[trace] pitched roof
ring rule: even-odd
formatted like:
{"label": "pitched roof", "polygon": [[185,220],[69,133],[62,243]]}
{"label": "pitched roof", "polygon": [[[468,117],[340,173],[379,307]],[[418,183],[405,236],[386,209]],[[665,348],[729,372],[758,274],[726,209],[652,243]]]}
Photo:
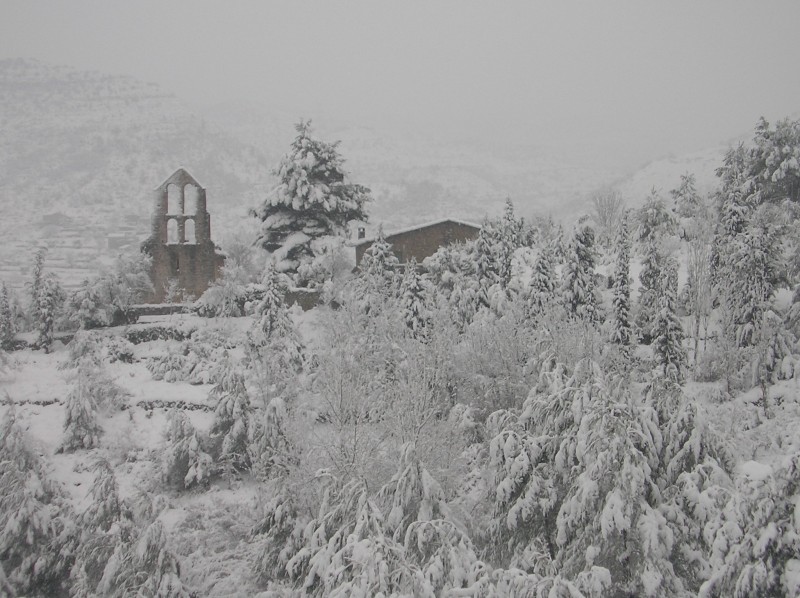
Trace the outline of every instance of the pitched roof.
{"label": "pitched roof", "polygon": [[183,168],[179,168],[163,182],[158,187],[157,185],[156,190],[165,188],[170,184],[175,184],[182,187],[188,184],[192,184],[201,189],[205,189],[196,179]]}
{"label": "pitched roof", "polygon": [[[383,234],[385,239],[402,234],[412,232],[448,222],[451,222],[459,225],[473,228],[478,230],[482,227],[478,224],[453,218],[445,218],[428,222],[408,227]],[[358,246],[366,243],[373,242],[377,239],[377,235],[362,239],[360,239],[352,243],[352,246]]]}

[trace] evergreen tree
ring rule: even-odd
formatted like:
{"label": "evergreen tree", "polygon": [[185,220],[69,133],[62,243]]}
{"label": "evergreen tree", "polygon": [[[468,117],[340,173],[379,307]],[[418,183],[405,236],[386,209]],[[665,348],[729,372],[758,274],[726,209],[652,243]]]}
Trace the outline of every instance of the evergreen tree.
{"label": "evergreen tree", "polygon": [[262,281],[263,295],[255,310],[255,315],[260,316],[259,325],[265,337],[269,339],[275,334],[279,334],[286,325],[285,321],[288,316],[283,298],[285,291],[273,261],[269,261]]}
{"label": "evergreen tree", "polygon": [[659,299],[659,310],[656,317],[651,334],[653,341],[653,349],[658,363],[665,375],[672,376],[679,383],[683,381],[686,365],[686,354],[682,344],[684,336],[682,327],[675,310],[677,301],[677,264],[669,261],[663,270],[660,288]]}
{"label": "evergreen tree", "polygon": [[250,459],[248,449],[251,421],[251,408],[244,377],[240,371],[234,365],[229,365],[226,373],[211,391],[211,397],[216,399],[216,405],[213,424],[211,430],[211,436],[219,442],[217,457],[218,461],[229,463],[235,470],[245,470],[250,468]]}
{"label": "evergreen tree", "polygon": [[522,222],[515,217],[513,204],[510,198],[507,198],[502,218],[495,230],[496,238],[496,254],[498,281],[504,289],[508,287],[511,280],[512,268],[512,262],[515,250],[522,246]]}
{"label": "evergreen tree", "polygon": [[377,236],[375,240],[365,252],[359,266],[362,273],[368,277],[378,279],[383,278],[389,281],[393,279],[393,270],[399,263],[399,261],[392,251],[392,246],[386,241],[382,224],[379,226]]}
{"label": "evergreen tree", "polygon": [[720,299],[732,313],[732,324],[736,327],[735,336],[740,346],[749,346],[754,344],[756,333],[777,287],[783,281],[783,273],[779,226],[773,222],[768,209],[758,209],[742,231],[727,240],[725,255],[720,258],[720,266],[717,272],[717,288]]}
{"label": "evergreen tree", "polygon": [[255,427],[253,434],[253,441],[250,447],[251,458],[254,473],[262,479],[281,477],[288,474],[291,466],[297,464],[298,458],[295,448],[290,440],[286,430],[287,410],[285,401],[280,397],[274,397],[268,403]]}
{"label": "evergreen tree", "polygon": [[556,285],[556,277],[554,259],[554,252],[550,242],[541,245],[536,256],[526,292],[526,303],[529,315],[537,318],[549,304],[555,299]]}
{"label": "evergreen tree", "polygon": [[253,312],[259,319],[248,333],[248,346],[251,362],[258,363],[257,369],[264,369],[263,373],[271,378],[270,384],[280,381],[286,382],[304,365],[303,343],[290,315],[284,299],[284,288],[274,264],[270,263],[264,275],[263,284],[264,292],[261,300]]}
{"label": "evergreen tree", "polygon": [[278,271],[296,273],[301,263],[310,263],[314,257],[312,241],[327,236],[342,236],[350,220],[366,220],[365,205],[370,199],[370,189],[349,182],[343,168],[343,160],[338,151],[338,143],[326,143],[311,136],[310,121],[296,124],[298,135],[274,172],[280,182],[253,215],[263,222],[257,243],[274,254]]}
{"label": "evergreen tree", "polygon": [[491,549],[517,566],[534,573],[551,570],[570,580],[597,567],[605,569],[612,586],[604,595],[631,595],[644,596],[681,595],[685,588],[669,562],[674,547],[667,520],[660,513],[652,492],[653,483],[651,463],[655,462],[659,440],[657,424],[629,395],[625,387],[605,379],[598,365],[583,359],[570,376],[562,365],[543,370],[542,379],[526,400],[518,422],[512,417],[490,444],[490,468],[495,476],[492,484],[495,513],[490,530]]}
{"label": "evergreen tree", "polygon": [[377,238],[365,252],[362,258],[360,266],[360,279],[363,286],[363,295],[362,300],[365,312],[368,313],[381,305],[396,292],[397,275],[396,270],[400,262],[392,251],[391,246],[385,239],[382,224],[378,231]]}
{"label": "evergreen tree", "polygon": [[4,282],[0,287],[0,349],[9,348],[13,342],[16,331],[7,289]]}
{"label": "evergreen tree", "polygon": [[[95,475],[90,492],[92,502],[79,518],[81,536],[75,562],[71,572],[72,585],[71,595],[75,597],[88,597],[97,595],[101,591],[98,587],[113,555],[134,540],[134,528],[127,505],[120,499],[118,484],[112,468],[106,460],[98,459],[93,467]],[[111,568],[115,566],[112,561]]]}
{"label": "evergreen tree", "polygon": [[65,295],[63,290],[54,274],[44,272],[44,262],[46,251],[43,247],[36,252],[32,269],[32,280],[27,284],[31,305],[30,311],[32,320],[39,334],[36,342],[37,346],[48,352],[53,342],[53,334],[57,315],[65,300]]}
{"label": "evergreen tree", "polygon": [[180,578],[180,566],[177,558],[167,547],[167,538],[162,522],[157,519],[147,526],[134,544],[127,543],[118,545],[109,559],[98,586],[98,594],[116,598],[126,596],[151,596],[161,598],[189,598],[190,594],[184,586]]}
{"label": "evergreen tree", "polygon": [[73,387],[68,395],[65,408],[64,435],[59,450],[68,452],[78,449],[89,449],[98,446],[102,429],[97,420],[97,412],[98,406],[92,392],[92,382],[89,378],[91,374],[84,368],[79,368]]}
{"label": "evergreen tree", "polygon": [[674,225],[674,220],[662,198],[653,190],[643,206],[637,213],[638,226],[636,237],[643,252],[642,267],[639,277],[640,283],[639,299],[635,322],[638,330],[640,341],[644,344],[648,344],[652,341],[651,334],[658,309],[658,303],[661,272],[666,258],[663,247],[663,238],[672,232]]}
{"label": "evergreen tree", "polygon": [[632,344],[633,338],[630,319],[630,241],[628,227],[627,213],[624,213],[619,224],[616,243],[616,259],[613,277],[612,320],[611,335],[611,341],[623,347],[628,347]]}
{"label": "evergreen tree", "polygon": [[562,275],[561,290],[561,297],[568,312],[573,315],[591,321],[596,321],[597,313],[594,278],[594,252],[593,248],[594,238],[593,230],[588,224],[580,223],[574,233],[568,249],[566,261]]}
{"label": "evergreen tree", "polygon": [[166,435],[167,444],[162,459],[162,474],[167,483],[178,488],[188,488],[194,485],[208,480],[212,472],[212,458],[203,449],[200,438],[190,420],[183,411],[175,409],[170,413]]}
{"label": "evergreen tree", "polygon": [[74,520],[71,510],[56,486],[45,477],[43,464],[30,447],[26,434],[17,421],[14,406],[9,404],[4,417],[0,421],[0,565],[8,577],[8,581],[19,595],[44,596],[65,596],[67,579],[74,555]]}
{"label": "evergreen tree", "polygon": [[426,302],[426,290],[423,282],[423,278],[418,271],[416,260],[413,258],[406,266],[405,274],[401,284],[400,297],[400,307],[406,325],[412,337],[419,339],[425,339],[430,325],[430,314]]}
{"label": "evergreen tree", "polygon": [[485,218],[474,244],[471,248],[471,256],[473,261],[475,277],[478,285],[478,299],[481,305],[489,307],[489,289],[500,280],[500,274],[495,256],[494,238],[495,234],[493,225]]}
{"label": "evergreen tree", "polygon": [[798,539],[796,530],[798,514],[797,507],[800,490],[800,457],[796,454],[787,458],[776,471],[765,479],[742,480],[725,509],[708,522],[707,532],[711,538],[710,578],[704,582],[698,595],[704,598],[720,598],[730,596],[785,596],[798,595],[797,569]]}

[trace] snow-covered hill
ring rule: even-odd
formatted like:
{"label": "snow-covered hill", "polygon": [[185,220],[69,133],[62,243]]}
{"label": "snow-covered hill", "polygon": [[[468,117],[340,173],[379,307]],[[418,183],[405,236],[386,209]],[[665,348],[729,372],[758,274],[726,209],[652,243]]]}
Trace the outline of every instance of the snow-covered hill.
{"label": "snow-covered hill", "polygon": [[208,187],[209,209],[214,219],[213,235],[217,240],[236,227],[253,201],[253,190],[269,173],[263,155],[190,110],[184,102],[156,85],[94,72],[83,72],[27,60],[0,60],[0,195],[0,233],[4,239],[0,249],[0,278],[18,286],[36,245],[50,246],[48,262],[69,286],[94,271],[99,263],[112,258],[118,245],[135,244],[149,233],[149,218],[152,207],[151,190],[180,165],[186,168]]}

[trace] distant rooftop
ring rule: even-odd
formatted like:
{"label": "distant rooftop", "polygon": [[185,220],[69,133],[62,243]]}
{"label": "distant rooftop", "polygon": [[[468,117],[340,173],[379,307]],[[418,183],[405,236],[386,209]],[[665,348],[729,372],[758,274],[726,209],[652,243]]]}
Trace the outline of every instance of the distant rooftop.
{"label": "distant rooftop", "polygon": [[[444,223],[449,222],[473,228],[479,230],[482,225],[454,218],[443,218],[438,220],[430,221],[390,232],[384,231],[384,238],[388,239],[394,236],[426,228]],[[374,242],[377,238],[377,234],[363,239],[358,239],[349,243],[353,246],[358,246],[367,243]]]}

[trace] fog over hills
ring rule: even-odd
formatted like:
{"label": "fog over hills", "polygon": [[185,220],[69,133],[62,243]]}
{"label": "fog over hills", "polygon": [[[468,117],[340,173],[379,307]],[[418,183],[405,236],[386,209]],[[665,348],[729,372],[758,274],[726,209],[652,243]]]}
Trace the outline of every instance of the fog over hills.
{"label": "fog over hills", "polygon": [[5,215],[0,222],[0,277],[16,287],[22,285],[34,246],[51,246],[48,264],[72,287],[107,262],[123,247],[135,245],[148,234],[152,189],[181,165],[207,187],[214,239],[223,245],[226,237],[250,238],[256,223],[246,214],[275,184],[271,172],[295,136],[293,124],[301,118],[313,118],[316,134],[328,141],[338,140],[352,179],[371,188],[375,199],[370,211],[372,221],[391,229],[446,216],[475,220],[498,214],[506,197],[512,198],[521,216],[549,213],[568,222],[587,210],[592,191],[614,184],[632,206],[643,200],[653,186],[667,194],[684,172],[695,172],[702,189],[713,186],[713,170],[719,165],[724,147],[654,161],[630,175],[610,166],[608,157],[583,147],[568,151],[515,142],[502,147],[481,143],[466,130],[460,140],[441,137],[436,129],[421,133],[388,125],[384,128],[335,119],[332,115],[292,114],[264,104],[242,102],[208,105],[182,98],[154,84],[97,72],[87,72],[30,60],[0,60],[0,207]]}

